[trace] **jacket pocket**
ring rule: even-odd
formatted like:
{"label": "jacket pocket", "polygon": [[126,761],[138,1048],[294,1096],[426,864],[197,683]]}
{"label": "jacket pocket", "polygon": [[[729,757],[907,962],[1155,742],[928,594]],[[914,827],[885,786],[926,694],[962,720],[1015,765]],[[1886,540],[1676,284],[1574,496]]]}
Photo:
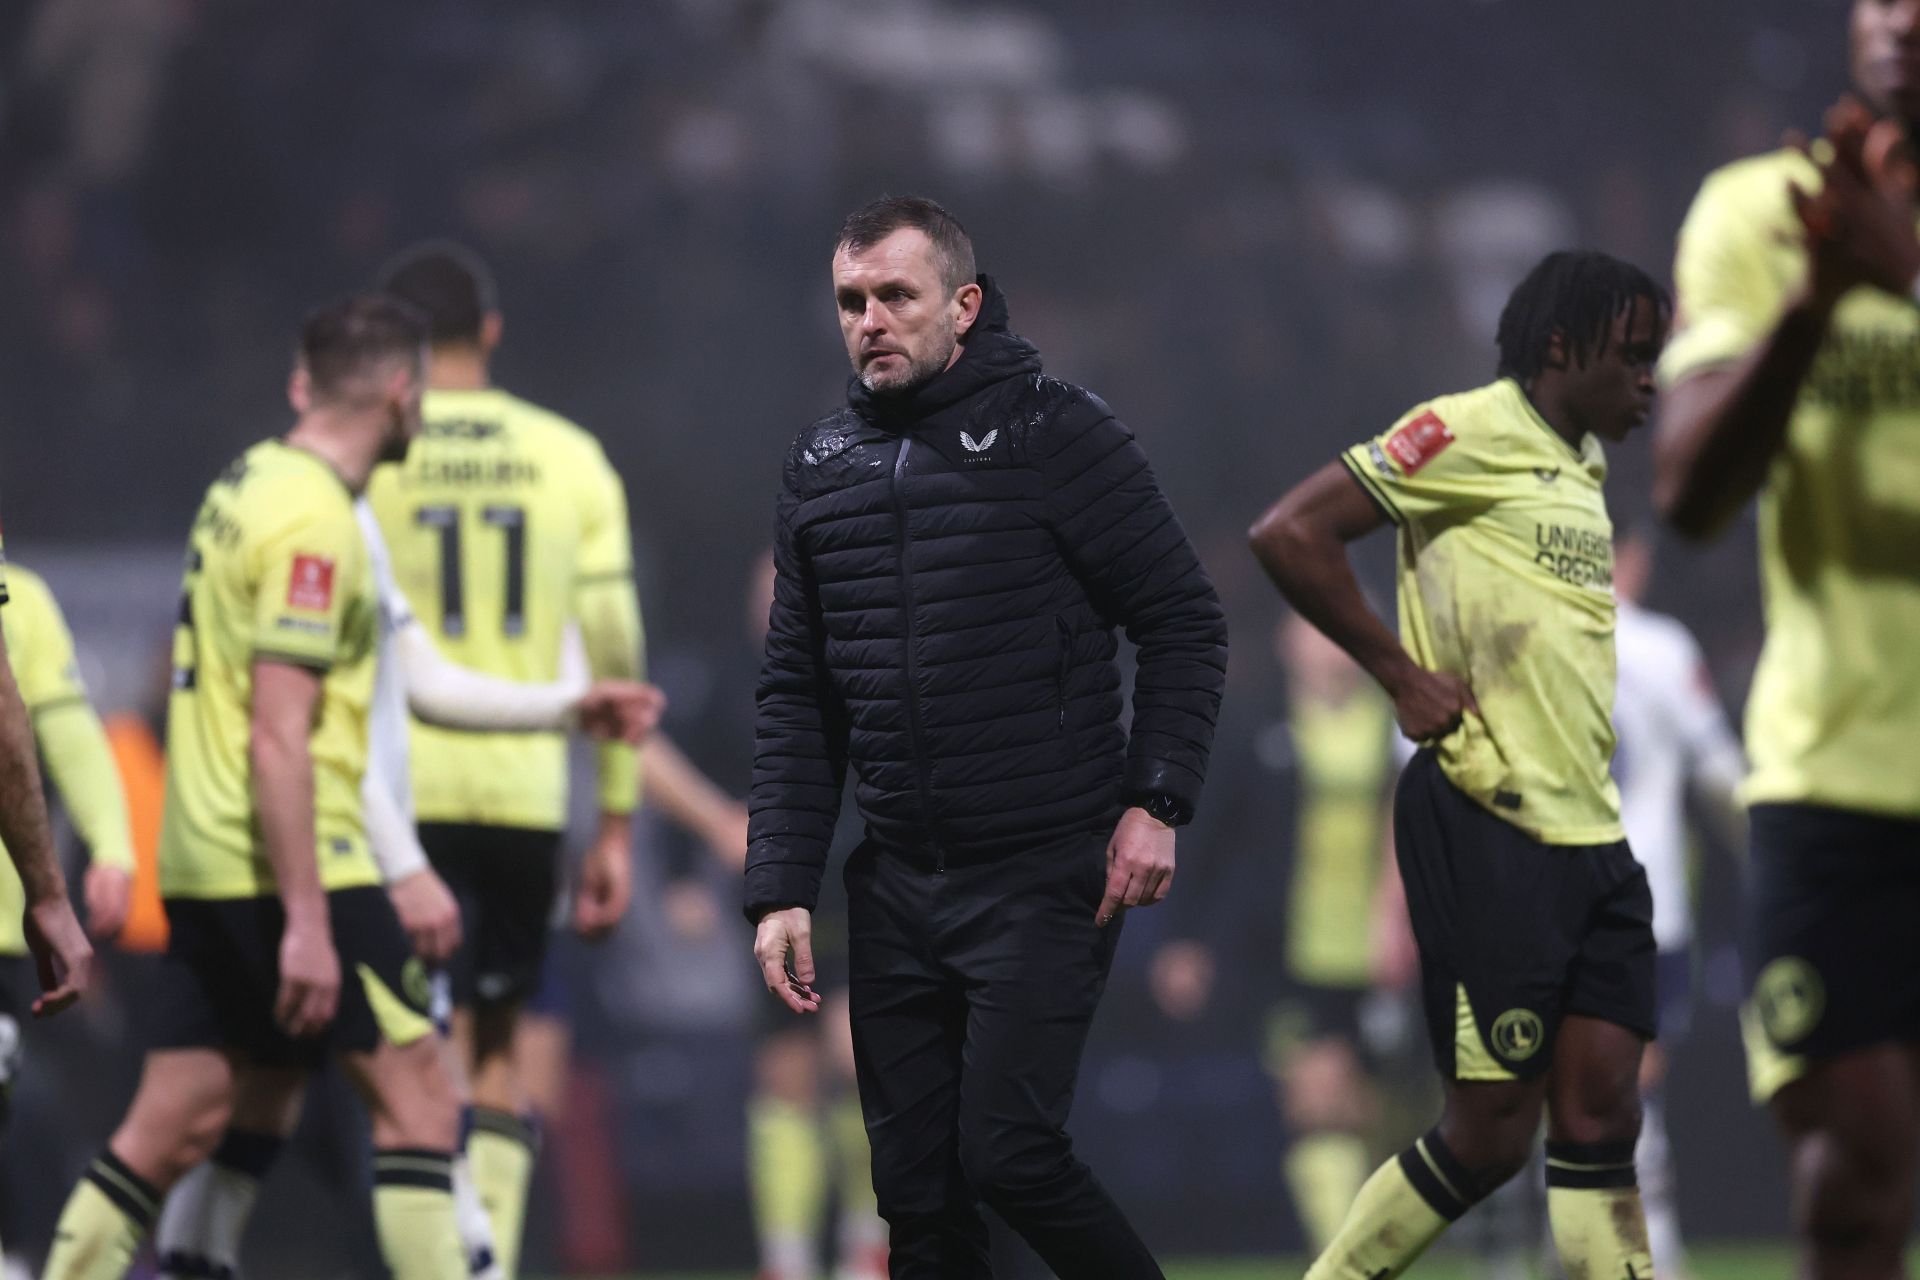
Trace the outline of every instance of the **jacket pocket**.
{"label": "jacket pocket", "polygon": [[1064,733],[1066,726],[1068,683],[1072,662],[1073,631],[1070,622],[1062,615],[1055,615],[1057,649],[1055,687],[1059,732]]}

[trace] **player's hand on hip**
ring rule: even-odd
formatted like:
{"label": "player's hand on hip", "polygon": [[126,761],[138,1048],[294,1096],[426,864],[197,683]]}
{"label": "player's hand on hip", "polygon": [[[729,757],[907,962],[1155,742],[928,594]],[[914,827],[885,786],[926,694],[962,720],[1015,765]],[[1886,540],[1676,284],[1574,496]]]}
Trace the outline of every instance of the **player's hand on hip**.
{"label": "player's hand on hip", "polygon": [[1170,889],[1175,869],[1175,830],[1152,817],[1143,809],[1134,806],[1123,813],[1107,849],[1107,877],[1105,893],[1095,913],[1096,923],[1105,927],[1120,909],[1152,905],[1162,901]]}
{"label": "player's hand on hip", "polygon": [[1809,253],[1807,290],[1820,304],[1830,306],[1851,288],[1866,284],[1901,297],[1910,294],[1920,276],[1920,239],[1914,228],[1914,162],[1898,123],[1879,120],[1858,100],[1847,96],[1827,112],[1825,138],[1828,150],[1816,156],[1802,139],[1788,139],[1820,169],[1820,189],[1810,192],[1794,183],[1789,192]]}
{"label": "player's hand on hip", "polygon": [[90,986],[93,950],[65,894],[29,905],[23,920],[26,943],[34,959],[42,993],[31,1006],[35,1017],[46,1017],[58,1013],[78,1000]]}
{"label": "player's hand on hip", "polygon": [[280,982],[275,1005],[275,1017],[283,1032],[296,1039],[317,1035],[331,1023],[337,1012],[341,980],[340,963],[323,906],[317,919],[301,919],[290,916],[279,947]]}
{"label": "player's hand on hip", "polygon": [[757,927],[754,949],[766,987],[796,1013],[813,1013],[819,1011],[821,999],[813,984],[817,977],[811,943],[811,914],[806,908],[793,907],[770,912],[761,918]]}
{"label": "player's hand on hip", "polygon": [[1416,665],[1410,665],[1391,690],[1396,719],[1407,738],[1418,743],[1430,743],[1444,737],[1458,727],[1467,711],[1479,712],[1471,689],[1465,681],[1452,674],[1429,671]]}
{"label": "player's hand on hip", "polygon": [[626,912],[631,899],[632,877],[630,824],[625,815],[608,815],[603,818],[601,829],[582,861],[574,897],[572,927],[577,934],[588,941],[601,941],[612,933]]}
{"label": "player's hand on hip", "polygon": [[654,730],[666,706],[665,694],[655,686],[631,680],[601,680],[593,683],[574,705],[579,725],[583,731],[601,739],[617,739],[636,745]]}
{"label": "player's hand on hip", "polygon": [[89,867],[85,875],[83,885],[88,931],[94,939],[111,939],[119,934],[129,914],[131,897],[131,875],[125,868],[96,862]]}
{"label": "player's hand on hip", "polygon": [[462,932],[458,903],[442,879],[430,868],[424,868],[388,885],[388,892],[401,923],[412,942],[415,952],[430,965],[442,965],[448,961],[460,944]]}

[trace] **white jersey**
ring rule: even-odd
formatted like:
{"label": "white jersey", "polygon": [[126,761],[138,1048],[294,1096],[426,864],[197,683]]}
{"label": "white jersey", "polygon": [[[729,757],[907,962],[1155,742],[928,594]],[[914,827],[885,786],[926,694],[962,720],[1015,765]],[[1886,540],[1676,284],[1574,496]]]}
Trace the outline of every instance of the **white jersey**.
{"label": "white jersey", "polygon": [[[379,523],[363,497],[355,503],[355,514],[365,540],[379,602],[379,616],[375,683],[369,711],[369,749],[361,794],[370,814],[382,811],[396,815],[404,823],[404,834],[385,824],[369,824],[368,833],[376,857],[390,881],[401,868],[415,868],[425,862],[413,831],[414,811],[409,763],[409,709],[405,670],[396,651],[395,638],[412,618],[407,601],[397,585]],[[410,847],[392,848],[396,841]]]}
{"label": "white jersey", "polygon": [[1740,749],[1715,692],[1697,642],[1680,621],[1619,601],[1616,630],[1618,679],[1614,718],[1618,739],[1612,765],[1622,798],[1623,822],[1631,849],[1646,869],[1654,901],[1654,935],[1660,951],[1684,948],[1691,942],[1693,926],[1686,852],[1685,803],[1689,779],[1698,783],[1715,804],[1731,811],[1744,768]]}

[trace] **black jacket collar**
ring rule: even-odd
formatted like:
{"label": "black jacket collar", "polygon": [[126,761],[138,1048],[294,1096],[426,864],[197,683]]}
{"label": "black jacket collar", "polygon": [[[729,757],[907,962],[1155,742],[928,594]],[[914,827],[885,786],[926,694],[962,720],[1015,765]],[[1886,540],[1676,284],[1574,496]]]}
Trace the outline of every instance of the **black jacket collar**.
{"label": "black jacket collar", "polygon": [[1011,331],[1006,297],[990,276],[981,273],[976,279],[983,292],[980,314],[964,340],[961,358],[950,368],[903,395],[874,395],[855,376],[849,379],[848,404],[859,416],[877,425],[900,427],[914,425],[1000,382],[1041,370],[1040,354],[1031,343]]}

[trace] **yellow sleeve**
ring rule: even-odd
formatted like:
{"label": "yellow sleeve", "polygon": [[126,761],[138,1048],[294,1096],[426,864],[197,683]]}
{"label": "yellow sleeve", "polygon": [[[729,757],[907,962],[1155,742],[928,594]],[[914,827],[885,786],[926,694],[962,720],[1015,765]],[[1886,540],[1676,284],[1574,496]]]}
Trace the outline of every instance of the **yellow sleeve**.
{"label": "yellow sleeve", "polygon": [[14,573],[11,607],[5,619],[9,653],[22,701],[33,717],[67,704],[84,704],[87,696],[78,668],[71,634],[54,597],[41,579],[23,568]]}
{"label": "yellow sleeve", "polygon": [[332,667],[340,647],[345,616],[365,568],[365,550],[356,521],[345,506],[307,517],[271,533],[255,548],[252,567],[255,583],[253,652],[256,659],[285,662],[323,672]]}
{"label": "yellow sleeve", "polygon": [[1350,447],[1340,458],[1365,491],[1395,524],[1414,522],[1441,511],[1481,510],[1499,497],[1484,461],[1489,442],[1445,401],[1435,401],[1412,410],[1381,435]]}
{"label": "yellow sleeve", "polygon": [[126,802],[104,727],[88,700],[69,629],[57,601],[41,579],[23,570],[15,574],[16,593],[7,619],[9,647],[15,662],[16,679],[31,719],[37,746],[53,785],[93,859],[132,872],[134,861]]}
{"label": "yellow sleeve", "polygon": [[1761,169],[1738,166],[1712,175],[1702,186],[1679,232],[1675,260],[1676,322],[1658,367],[1662,386],[1671,386],[1698,370],[1738,360],[1770,332],[1786,302],[1794,277],[1782,267],[1804,271],[1803,258],[1792,246],[1795,228],[1788,188],[1795,180],[1808,189],[1817,186],[1817,174],[1809,165],[1803,174],[1772,165]]}
{"label": "yellow sleeve", "polygon": [[88,701],[68,701],[34,717],[36,740],[49,775],[74,826],[88,848],[94,862],[132,872],[135,864],[127,805],[113,754],[103,724]]}
{"label": "yellow sleeve", "polygon": [[[596,678],[644,678],[644,638],[633,573],[628,511],[623,483],[596,444],[582,472],[580,496],[584,532],[576,577],[574,608],[592,675]],[[640,801],[637,750],[621,742],[601,742],[596,750],[597,792],[602,813],[631,813]]]}

